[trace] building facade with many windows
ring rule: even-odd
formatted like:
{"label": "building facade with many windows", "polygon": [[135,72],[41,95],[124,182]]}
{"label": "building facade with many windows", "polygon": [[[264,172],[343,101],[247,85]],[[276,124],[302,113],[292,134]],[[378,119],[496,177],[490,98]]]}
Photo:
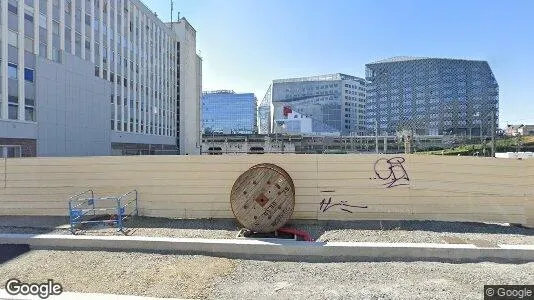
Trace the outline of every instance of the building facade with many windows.
{"label": "building facade with many windows", "polygon": [[362,134],[365,128],[364,117],[364,108],[366,96],[366,83],[364,79],[348,75],[339,73],[335,74],[297,78],[273,80],[258,110],[260,133],[282,132],[287,133],[319,135],[337,135]]}
{"label": "building facade with many windows", "polygon": [[498,120],[499,87],[490,67],[486,61],[480,61],[457,59],[447,59],[416,57],[395,57],[366,65],[366,78],[369,82],[366,109],[366,120],[368,132],[374,134],[376,130],[380,135],[392,135],[406,130],[419,135],[436,135],[453,134],[471,136],[490,136],[492,131],[497,129]]}
{"label": "building facade with many windows", "polygon": [[181,124],[180,118],[184,115],[200,116],[200,75],[201,61],[196,54],[195,31],[184,18],[172,24],[165,24],[139,0],[6,0],[0,2],[0,145],[21,146],[23,156],[63,156],[129,154],[152,154],[160,150],[175,150],[184,136],[190,135],[196,142],[197,148],[188,143],[179,148],[181,153],[198,153],[200,142],[199,129]]}
{"label": "building facade with many windows", "polygon": [[208,92],[204,92],[202,96],[202,121],[203,133],[207,135],[214,134],[252,134],[257,133],[257,128],[256,124],[257,116],[257,99],[253,93],[236,93],[233,91],[212,91]]}

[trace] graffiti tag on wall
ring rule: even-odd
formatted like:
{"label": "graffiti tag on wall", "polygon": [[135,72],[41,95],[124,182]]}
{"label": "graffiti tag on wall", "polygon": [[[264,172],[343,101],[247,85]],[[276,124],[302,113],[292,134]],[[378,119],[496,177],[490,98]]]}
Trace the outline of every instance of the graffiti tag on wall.
{"label": "graffiti tag on wall", "polygon": [[336,207],[337,207],[341,210],[349,213],[353,213],[354,212],[350,209],[359,208],[367,208],[367,206],[351,205],[347,204],[347,201],[343,201],[343,200],[337,203],[333,203],[332,201],[332,197],[329,197],[328,200],[325,198],[320,202],[320,206],[319,210],[322,212],[325,212],[331,208]]}
{"label": "graffiti tag on wall", "polygon": [[401,157],[394,157],[389,159],[385,158],[381,158],[376,161],[374,165],[374,172],[376,177],[374,179],[385,181],[384,185],[388,188],[405,185],[409,185],[410,180],[407,172],[404,165],[405,158]]}

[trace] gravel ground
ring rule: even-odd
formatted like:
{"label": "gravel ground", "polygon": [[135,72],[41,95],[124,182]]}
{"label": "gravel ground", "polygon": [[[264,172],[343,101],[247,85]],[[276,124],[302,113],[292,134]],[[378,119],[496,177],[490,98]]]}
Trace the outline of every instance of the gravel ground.
{"label": "gravel ground", "polygon": [[[482,246],[489,246],[497,244],[534,244],[534,229],[494,224],[459,222],[423,221],[354,221],[350,222],[336,221],[292,221],[290,226],[309,232],[317,241],[377,242],[447,243],[472,243]],[[188,220],[140,217],[136,217],[126,222],[126,235],[147,236],[206,238],[231,239],[236,237],[240,228],[239,224],[232,219],[202,219]],[[0,217],[0,233],[38,233],[69,234],[67,219],[62,217],[28,218]],[[99,226],[81,230],[76,234],[89,235],[114,235],[121,234],[111,227]]]}
{"label": "gravel ground", "polygon": [[520,264],[477,263],[473,264],[456,264],[425,262],[375,262],[329,263],[277,262],[226,259],[203,256],[191,256],[156,254],[86,251],[65,251],[33,250],[0,265],[0,283],[14,277],[26,282],[42,282],[49,278],[61,283],[66,291],[123,294],[162,297],[224,299],[416,299],[483,299],[483,284],[534,284],[534,263]]}
{"label": "gravel ground", "polygon": [[228,259],[202,256],[186,256],[155,254],[115,252],[34,250],[0,265],[0,280],[2,284],[11,278],[16,278],[24,282],[45,282],[49,278],[61,284],[65,291],[76,292],[120,294],[158,297],[199,298],[207,298],[215,278],[233,273],[235,269],[236,262]]}

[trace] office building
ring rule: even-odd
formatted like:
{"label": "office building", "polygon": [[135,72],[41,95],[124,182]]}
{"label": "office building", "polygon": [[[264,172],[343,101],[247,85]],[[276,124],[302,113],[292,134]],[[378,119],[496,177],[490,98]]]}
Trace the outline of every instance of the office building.
{"label": "office building", "polygon": [[259,118],[258,122],[260,133],[269,133],[273,132],[318,135],[354,135],[363,134],[365,129],[364,114],[364,108],[366,97],[366,83],[364,79],[348,75],[339,73],[335,74],[298,78],[274,80],[270,86],[258,109]]}
{"label": "office building", "polygon": [[173,24],[165,24],[139,0],[3,0],[0,4],[0,145],[9,150],[11,146],[20,148],[23,156],[60,156],[146,154],[179,149],[181,153],[196,154],[200,148],[200,122],[201,60],[196,53],[195,31],[184,17]]}
{"label": "office building", "polygon": [[257,133],[257,128],[256,124],[257,116],[257,99],[253,93],[237,93],[228,90],[226,91],[218,91],[204,92],[202,96],[202,119],[203,133],[208,135],[211,134],[250,134]]}
{"label": "office building", "polygon": [[381,135],[394,135],[399,132],[409,132],[419,135],[443,135],[452,134],[478,137],[491,135],[491,131],[497,129],[498,119],[499,87],[488,63],[484,61],[414,57],[395,57],[371,63],[366,65],[366,78],[369,82],[366,109],[367,133],[374,134],[376,130]]}

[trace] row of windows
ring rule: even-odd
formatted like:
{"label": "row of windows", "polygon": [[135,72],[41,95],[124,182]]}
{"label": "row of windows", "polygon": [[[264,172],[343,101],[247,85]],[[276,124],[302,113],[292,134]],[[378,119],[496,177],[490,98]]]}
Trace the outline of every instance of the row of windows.
{"label": "row of windows", "polygon": [[[42,29],[47,29],[47,23],[48,19],[46,15],[46,3],[41,2],[41,11],[39,15],[39,24]],[[14,63],[10,63],[8,67],[8,77],[12,79],[18,79],[18,66]],[[24,68],[24,79],[28,82],[34,82],[35,78],[35,70],[28,68]],[[14,31],[10,30],[8,35],[8,39],[11,45],[18,47],[18,33]],[[33,52],[34,48],[33,43],[33,39],[29,37],[25,37],[25,49],[30,52]],[[31,10],[25,9],[24,12],[24,19],[30,23],[34,21],[34,14]],[[46,39],[41,38],[40,55],[46,56],[47,48]],[[10,9],[9,10],[11,14],[18,14],[19,11],[14,0],[10,0],[9,5]],[[71,34],[71,30],[67,23],[72,20],[67,15],[65,27],[66,39],[70,40]],[[150,41],[151,46],[155,44],[154,41],[159,45],[169,40],[163,36],[152,41],[152,38],[147,44],[147,48]],[[59,22],[53,20],[52,27],[54,35],[59,38]],[[79,25],[76,29],[77,30],[75,45],[79,45],[81,41],[81,36],[78,32]],[[91,15],[87,14],[85,16],[85,23],[90,26],[91,20]],[[59,1],[54,0],[54,19],[59,19],[59,15],[56,18],[55,9],[59,4]],[[117,79],[125,82],[125,86],[128,86],[127,79],[117,75]],[[91,47],[90,41],[86,41],[84,46],[89,51]],[[154,97],[162,99],[162,92],[155,92]],[[131,65],[133,71],[133,65],[132,61],[125,60],[125,66]],[[160,82],[155,77],[152,73],[152,79],[158,86]],[[32,6],[34,1],[29,0],[25,0],[25,4]],[[124,45],[128,43],[127,39],[119,35],[116,35],[123,40]],[[10,115],[14,117],[15,111],[11,104]],[[70,52],[70,41],[67,41],[66,46],[67,47],[66,51]],[[76,20],[80,20],[79,15],[81,15],[81,10],[77,10],[79,16],[75,16]],[[135,71],[139,74],[139,65],[136,63]],[[164,85],[168,87],[171,85],[165,80]],[[79,49],[76,49],[76,55],[81,55]],[[59,49],[54,49],[53,53],[53,57],[56,51],[60,53]],[[66,9],[68,9],[70,4],[68,0],[67,0]],[[163,51],[167,54],[166,47],[161,47]],[[162,57],[163,54],[157,53],[156,57]],[[167,66],[163,66],[162,70],[168,70]],[[130,86],[133,86],[133,80],[130,80]],[[140,86],[136,85],[136,90],[138,90]],[[90,59],[89,55],[87,55],[86,60]],[[167,112],[163,111],[163,115],[165,116]],[[174,57],[174,54],[168,57],[170,58]],[[88,29],[87,35],[91,33]],[[95,16],[95,20],[98,20],[97,16]],[[149,29],[148,24],[145,28]],[[98,0],[94,0],[97,4]],[[132,23],[130,23],[130,27],[132,27]],[[140,88],[144,88],[141,84]],[[77,21],[76,25],[80,24]],[[97,9],[97,15],[99,14]],[[139,21],[139,18],[135,19]],[[33,118],[27,118],[30,120]],[[98,4],[95,5],[98,7]],[[45,35],[46,37],[46,30]]]}
{"label": "row of windows", "polygon": [[[365,88],[361,86],[354,85],[348,84],[343,85],[347,88],[357,89],[363,91],[365,91]],[[347,93],[347,90],[346,91]]]}
{"label": "row of windows", "polygon": [[[13,63],[8,63],[8,78],[13,79],[18,79],[18,68],[17,64]],[[24,80],[28,82],[34,82],[34,74],[36,72],[32,69],[28,68],[24,68]]]}

